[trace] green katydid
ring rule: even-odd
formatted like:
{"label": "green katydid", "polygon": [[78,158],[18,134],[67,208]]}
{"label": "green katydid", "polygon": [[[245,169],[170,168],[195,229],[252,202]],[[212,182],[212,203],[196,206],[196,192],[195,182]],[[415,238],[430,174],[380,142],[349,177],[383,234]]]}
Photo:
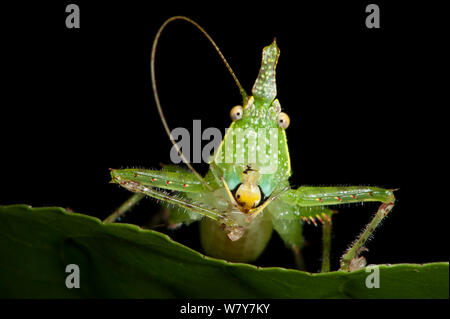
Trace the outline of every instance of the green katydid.
{"label": "green katydid", "polygon": [[[200,221],[200,238],[206,254],[231,261],[242,262],[253,262],[264,250],[274,229],[289,246],[298,254],[303,245],[302,228],[304,222],[323,225],[323,260],[322,271],[329,271],[329,255],[333,210],[326,206],[373,201],[382,202],[370,223],[341,258],[341,270],[349,271],[361,268],[366,260],[360,255],[365,243],[384,217],[388,214],[394,205],[395,198],[392,190],[375,187],[352,186],[338,187],[301,187],[294,189],[290,187],[289,178],[292,174],[285,130],[289,125],[289,117],[282,110],[276,94],[275,70],[280,52],[275,41],[263,49],[261,67],[250,97],[245,91],[215,43],[202,27],[190,19],[182,16],[175,16],[165,21],[158,31],[153,44],[151,60],[152,83],[156,104],[164,126],[172,142],[190,171],[174,165],[168,166],[162,170],[138,169],[111,169],[112,181],[136,193],[104,222],[111,222],[147,195],[170,205],[170,216],[178,222]],[[232,122],[222,142],[209,161],[209,172],[202,177],[189,163],[172,137],[161,107],[156,86],[154,66],[156,49],[159,38],[166,25],[175,20],[184,20],[194,25],[205,35],[214,47],[237,84],[243,99],[242,106],[235,106],[230,113]],[[256,148],[266,156],[252,156]]]}

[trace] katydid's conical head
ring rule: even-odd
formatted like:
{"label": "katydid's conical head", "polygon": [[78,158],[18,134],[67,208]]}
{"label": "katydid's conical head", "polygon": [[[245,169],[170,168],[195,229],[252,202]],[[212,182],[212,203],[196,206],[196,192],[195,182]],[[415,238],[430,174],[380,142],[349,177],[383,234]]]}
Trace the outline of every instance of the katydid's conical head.
{"label": "katydid's conical head", "polygon": [[276,84],[276,67],[280,53],[280,51],[274,38],[273,43],[263,49],[261,67],[259,73],[252,90],[253,95],[256,101],[261,102],[261,104],[266,106],[270,106],[275,98],[277,93]]}
{"label": "katydid's conical head", "polygon": [[291,172],[290,162],[285,130],[289,125],[290,120],[286,113],[282,112],[280,103],[276,97],[277,93],[275,75],[275,70],[280,52],[275,41],[263,49],[262,63],[260,71],[252,91],[252,96],[248,97],[244,104],[233,107],[230,112],[232,123],[213,158],[214,164],[221,171],[224,183],[230,190],[242,212],[247,213],[263,205],[265,200],[270,197],[275,190],[286,184]]}

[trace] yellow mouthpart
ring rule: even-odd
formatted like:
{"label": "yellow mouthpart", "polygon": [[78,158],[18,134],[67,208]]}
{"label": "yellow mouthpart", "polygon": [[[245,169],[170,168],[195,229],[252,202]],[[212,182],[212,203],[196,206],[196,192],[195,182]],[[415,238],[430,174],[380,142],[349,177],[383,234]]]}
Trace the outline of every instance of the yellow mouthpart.
{"label": "yellow mouthpart", "polygon": [[261,194],[260,190],[258,186],[254,184],[250,184],[245,183],[247,184],[241,184],[236,192],[235,196],[236,200],[245,211],[248,212],[249,210],[258,206],[261,200]]}

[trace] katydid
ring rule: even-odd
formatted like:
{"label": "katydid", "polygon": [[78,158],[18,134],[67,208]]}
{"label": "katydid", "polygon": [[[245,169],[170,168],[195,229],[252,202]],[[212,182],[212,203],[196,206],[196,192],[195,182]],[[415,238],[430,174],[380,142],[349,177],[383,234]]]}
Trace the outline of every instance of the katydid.
{"label": "katydid", "polygon": [[[112,222],[146,195],[168,204],[171,218],[180,223],[200,222],[200,236],[202,245],[207,255],[237,262],[250,262],[256,260],[264,250],[274,229],[280,236],[298,255],[303,245],[302,228],[304,222],[322,224],[324,248],[322,271],[329,271],[329,256],[333,210],[327,206],[334,205],[374,201],[382,203],[372,220],[342,257],[340,262],[341,270],[350,271],[363,267],[365,260],[359,255],[365,249],[364,245],[381,221],[390,211],[394,205],[394,190],[375,187],[351,186],[327,187],[307,187],[291,188],[289,180],[292,173],[286,135],[290,120],[287,114],[281,111],[281,104],[276,98],[277,93],[275,71],[280,52],[275,40],[263,49],[261,68],[249,97],[215,43],[202,27],[190,19],[182,16],[175,16],[165,21],[157,33],[152,48],[151,65],[152,85],[157,107],[166,131],[181,157],[190,170],[174,165],[167,166],[162,170],[140,169],[111,169],[112,180],[135,194],[104,222]],[[236,83],[242,96],[242,104],[232,108],[230,114],[232,122],[223,140],[209,161],[209,171],[202,177],[189,163],[172,137],[161,107],[156,86],[155,73],[155,56],[157,44],[161,33],[167,24],[176,20],[184,20],[198,28],[208,39],[219,54]]]}

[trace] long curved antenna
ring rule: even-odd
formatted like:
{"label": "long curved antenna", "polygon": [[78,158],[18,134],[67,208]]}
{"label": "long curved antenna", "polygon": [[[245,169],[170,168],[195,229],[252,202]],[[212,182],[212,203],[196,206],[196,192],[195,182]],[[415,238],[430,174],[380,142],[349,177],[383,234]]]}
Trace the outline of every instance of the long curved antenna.
{"label": "long curved antenna", "polygon": [[215,49],[224,63],[234,80],[239,89],[245,103],[248,99],[248,95],[243,88],[225,58],[216,44],[206,31],[201,26],[191,19],[184,16],[175,16],[168,19],[162,24],[157,33],[153,42],[151,57],[151,75],[152,87],[157,108],[164,127],[172,143],[183,160],[183,161],[202,183],[211,191],[213,190],[206,182],[203,178],[192,166],[181,151],[181,149],[175,141],[172,135],[164,115],[160,102],[156,85],[155,68],[155,58],[157,45],[162,32],[169,23],[175,20],[184,20],[192,24],[203,33]]}

